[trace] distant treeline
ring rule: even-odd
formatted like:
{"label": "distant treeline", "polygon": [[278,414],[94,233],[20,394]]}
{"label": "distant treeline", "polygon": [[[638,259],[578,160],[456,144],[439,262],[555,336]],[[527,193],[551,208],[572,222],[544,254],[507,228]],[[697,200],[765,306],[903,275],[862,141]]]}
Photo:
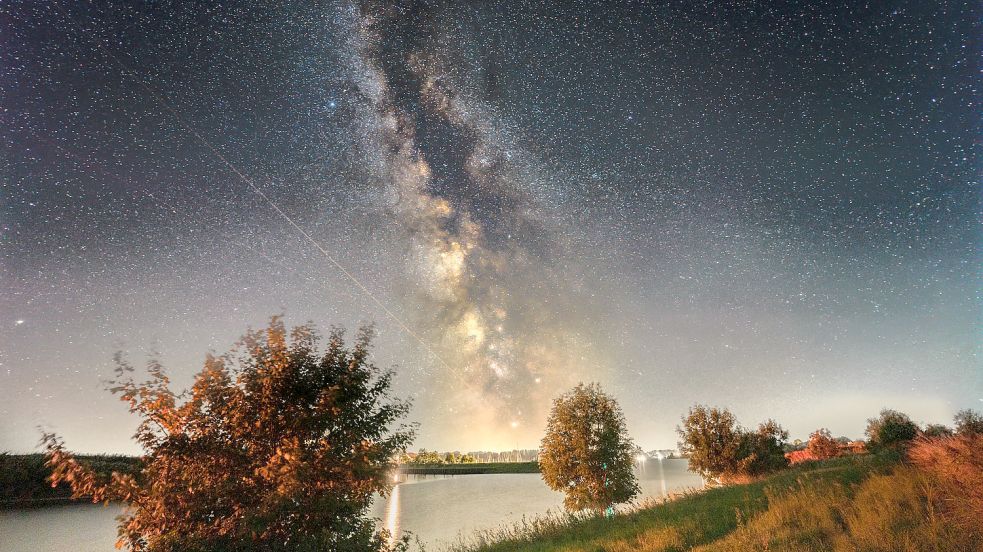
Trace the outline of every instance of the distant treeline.
{"label": "distant treeline", "polygon": [[540,473],[538,462],[498,462],[496,463],[473,463],[451,464],[404,464],[400,466],[399,471],[404,474],[425,475],[451,475],[484,474],[531,473]]}
{"label": "distant treeline", "polygon": [[[0,508],[15,508],[72,502],[70,487],[64,483],[53,488],[48,480],[51,473],[43,454],[18,454],[0,453]],[[406,462],[410,458],[404,456],[400,471],[405,474],[455,475],[474,474],[530,473],[539,473],[539,465],[534,461],[481,462],[476,457],[454,454],[448,458],[445,454],[430,453],[424,455],[425,463]],[[82,463],[93,468],[98,478],[108,480],[112,472],[137,475],[141,468],[141,460],[137,457],[118,455],[78,455],[77,459]],[[503,457],[521,458],[529,456],[506,453],[483,453],[482,458]]]}
{"label": "distant treeline", "polygon": [[[0,452],[0,507],[19,507],[71,501],[71,489],[65,483],[53,488],[47,480],[52,471],[45,464],[45,457],[41,454],[26,454],[18,455]],[[77,459],[93,468],[98,477],[108,479],[112,472],[135,474],[139,472],[141,461],[136,457],[117,455],[78,455]]]}
{"label": "distant treeline", "polygon": [[421,449],[417,452],[405,452],[399,459],[399,464],[439,465],[456,464],[468,464],[479,463],[483,464],[498,463],[524,463],[537,461],[539,452],[537,449],[517,449],[509,451],[492,452],[488,451],[476,451],[463,453],[459,451],[443,452],[432,451],[425,449]]}

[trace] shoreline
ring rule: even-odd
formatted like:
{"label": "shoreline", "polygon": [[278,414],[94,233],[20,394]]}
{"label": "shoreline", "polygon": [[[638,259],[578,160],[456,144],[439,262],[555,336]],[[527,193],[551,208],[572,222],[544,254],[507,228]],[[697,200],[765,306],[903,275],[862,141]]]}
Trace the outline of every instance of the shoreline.
{"label": "shoreline", "polygon": [[[84,504],[95,504],[88,498],[71,498],[69,489],[60,487],[52,489],[46,480],[48,473],[40,454],[8,455],[5,460],[24,464],[26,469],[20,469],[16,475],[6,474],[8,479],[0,489],[0,510],[32,509],[54,506]],[[395,471],[396,475],[474,475],[497,474],[539,474],[538,462],[497,462],[495,463],[449,464],[405,464],[397,466]],[[134,472],[139,469],[139,459],[135,457],[100,455],[86,455],[79,457],[84,461],[94,462],[99,473],[106,475],[112,471]]]}

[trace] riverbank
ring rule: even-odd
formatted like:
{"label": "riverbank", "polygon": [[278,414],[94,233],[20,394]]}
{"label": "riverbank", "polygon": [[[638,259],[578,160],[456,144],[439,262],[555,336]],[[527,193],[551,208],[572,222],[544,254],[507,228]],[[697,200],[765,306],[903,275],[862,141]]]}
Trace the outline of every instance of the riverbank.
{"label": "riverbank", "polygon": [[720,487],[683,495],[663,503],[646,506],[610,519],[554,515],[471,536],[454,550],[458,552],[567,552],[604,550],[609,552],[694,550],[701,551],[790,550],[978,550],[983,546],[983,533],[942,521],[941,487],[946,484],[943,479],[901,462],[896,454],[852,456],[798,466],[753,483]]}
{"label": "riverbank", "polygon": [[[27,508],[78,502],[71,498],[71,490],[65,483],[53,488],[48,481],[51,471],[45,464],[45,457],[41,454],[14,454],[0,453],[0,508]],[[108,479],[111,473],[135,474],[139,472],[141,465],[140,458],[121,455],[78,455],[78,460],[93,468],[98,477]]]}
{"label": "riverbank", "polygon": [[[71,499],[71,489],[65,484],[52,488],[47,479],[50,473],[42,454],[0,454],[0,508],[30,508],[61,504],[84,503],[89,501]],[[404,464],[398,467],[399,474],[407,475],[450,475],[539,473],[538,462],[499,462],[494,463],[446,464]],[[113,471],[135,475],[140,469],[140,458],[118,455],[81,455],[77,458],[94,469],[98,477],[108,479]]]}

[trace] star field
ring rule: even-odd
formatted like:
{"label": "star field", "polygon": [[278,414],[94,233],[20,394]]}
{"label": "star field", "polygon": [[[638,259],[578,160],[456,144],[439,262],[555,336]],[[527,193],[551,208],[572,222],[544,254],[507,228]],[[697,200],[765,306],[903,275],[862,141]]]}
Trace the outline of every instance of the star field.
{"label": "star field", "polygon": [[[433,2],[252,5],[5,3],[0,12],[0,450],[32,450],[38,425],[58,430],[76,451],[129,451],[133,421],[103,388],[116,349],[138,362],[156,351],[179,385],[187,385],[209,349],[225,351],[244,330],[282,312],[291,324],[378,325],[376,363],[397,368],[397,393],[414,397],[413,419],[422,423],[417,446],[458,450],[528,447],[538,442],[550,398],[577,381],[599,381],[621,402],[636,441],[648,448],[672,447],[677,418],[694,402],[728,406],[742,419],[775,418],[800,438],[820,426],[858,438],[865,420],[886,405],[923,422],[946,422],[959,408],[981,407],[980,321],[980,11],[973,2],[617,3]],[[229,167],[242,173],[365,287],[362,291]]]}

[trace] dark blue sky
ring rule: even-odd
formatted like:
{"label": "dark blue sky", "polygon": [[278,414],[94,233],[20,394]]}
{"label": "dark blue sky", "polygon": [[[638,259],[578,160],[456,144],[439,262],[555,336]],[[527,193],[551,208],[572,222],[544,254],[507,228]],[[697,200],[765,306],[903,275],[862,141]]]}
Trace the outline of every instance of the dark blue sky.
{"label": "dark blue sky", "polygon": [[[64,434],[71,448],[127,452],[133,421],[102,387],[117,349],[139,362],[156,349],[180,386],[187,384],[209,348],[224,352],[244,330],[282,312],[290,323],[379,325],[377,363],[398,368],[397,393],[415,396],[414,418],[423,424],[417,446],[465,449],[535,447],[550,398],[577,381],[599,381],[621,401],[636,440],[645,447],[672,447],[677,418],[694,402],[728,406],[748,425],[772,416],[801,438],[820,425],[855,438],[880,407],[897,408],[924,422],[947,422],[958,408],[983,406],[980,354],[980,10],[970,2],[614,3],[428,2],[193,6],[176,2],[91,4],[12,2],[0,8],[0,449],[31,450],[41,425]],[[317,249],[229,167],[250,179],[332,258]]]}

